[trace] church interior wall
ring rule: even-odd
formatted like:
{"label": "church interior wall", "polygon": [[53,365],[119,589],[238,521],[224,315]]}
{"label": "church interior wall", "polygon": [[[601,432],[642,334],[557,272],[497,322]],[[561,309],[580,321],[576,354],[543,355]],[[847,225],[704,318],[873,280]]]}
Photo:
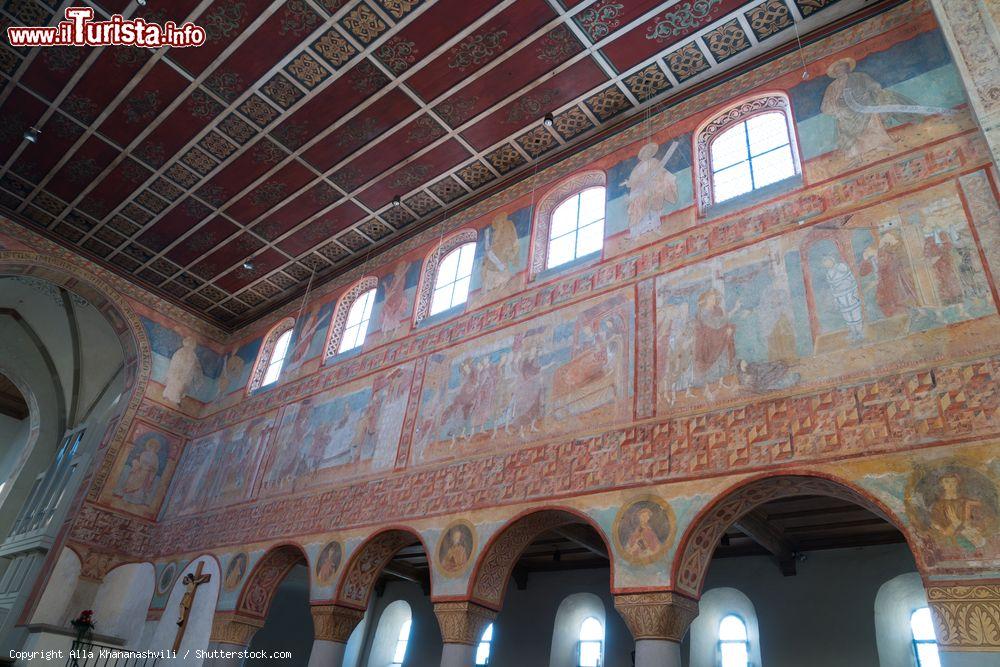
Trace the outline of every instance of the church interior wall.
{"label": "church interior wall", "polygon": [[131,563],[119,566],[108,573],[104,578],[94,600],[93,607],[101,611],[100,625],[102,634],[110,635],[124,640],[126,646],[133,647],[138,645],[141,638],[154,589],[154,568],[151,563]]}
{"label": "church interior wall", "polygon": [[[703,589],[707,592],[720,587],[734,588],[751,601],[759,627],[760,661],[753,663],[779,667],[795,667],[805,664],[828,667],[847,664],[891,666],[886,662],[881,662],[876,640],[876,597],[881,587],[897,576],[914,571],[913,556],[905,544],[810,552],[805,561],[798,563],[796,576],[784,577],[770,556],[756,556],[713,560]],[[912,666],[912,638],[907,633],[905,645]],[[693,654],[690,667],[713,663],[695,662]],[[722,616],[715,612],[715,632]],[[688,640],[695,642],[694,626]],[[711,605],[706,611],[713,616]]]}
{"label": "church interior wall", "polygon": [[[134,313],[135,336],[148,347],[148,386],[119,447],[109,447],[86,513],[73,524],[71,541],[156,561],[152,609],[163,610],[148,643],[166,649],[174,636],[183,575],[201,561],[213,579],[201,588],[182,647],[207,646],[214,610],[232,608],[248,574],[273,542],[296,539],[309,557],[312,602],[333,600],[351,557],[384,524],[406,524],[421,536],[431,553],[433,595],[463,596],[472,590],[477,561],[517,513],[559,505],[587,516],[606,538],[613,558],[612,589],[592,590],[609,604],[611,591],[674,585],[672,564],[699,512],[733,486],[757,475],[802,473],[838,480],[886,509],[910,541],[922,576],[951,576],[1000,574],[1000,458],[998,452],[1000,348],[996,271],[1000,271],[1000,214],[995,171],[933,17],[924,3],[910,2],[811,45],[804,78],[799,55],[783,57],[689,99],[539,174],[454,217],[447,230],[472,229],[478,241],[470,302],[445,316],[414,323],[422,265],[441,238],[440,230],[417,235],[357,271],[316,290],[296,326],[286,372],[276,386],[248,393],[247,382],[267,330],[292,306],[228,336],[130,287],[112,281]],[[803,172],[762,199],[745,200],[704,214],[698,206],[697,131],[702,124],[733,101],[774,91],[788,95]],[[563,270],[533,271],[532,239],[539,199],[561,185],[596,169],[608,178],[604,253]],[[920,111],[879,120],[878,137],[857,135],[829,96],[838,62],[866,76],[872,91],[908,98]],[[364,272],[379,278],[372,326],[363,348],[324,360],[334,304]],[[650,143],[663,178],[676,182],[677,194],[656,213],[651,230],[629,210],[630,178]],[[958,533],[942,531],[935,512],[943,501],[979,503],[976,524]],[[740,586],[757,608],[762,644],[775,644],[768,601]],[[637,551],[629,544],[643,514],[652,517],[656,548]],[[870,622],[876,587],[908,568],[888,555],[880,572],[863,619]],[[448,537],[459,523],[463,564],[447,569]],[[841,306],[844,275],[861,305],[861,324]],[[24,235],[1,225],[0,250],[24,250]],[[428,599],[409,590],[415,617],[435,622]],[[863,640],[865,661],[875,654],[874,629]],[[945,477],[958,484],[958,499],[944,497]],[[711,586],[734,585],[712,567]],[[123,529],[105,532],[103,511]],[[780,654],[767,655],[768,664],[793,664]]]}
{"label": "church interior wall", "polygon": [[210,579],[198,588],[202,589],[194,596],[187,619],[187,625],[178,652],[191,651],[184,664],[199,667],[204,660],[196,654],[197,649],[205,650],[208,645],[219,592],[221,575],[217,559],[211,556],[199,556],[182,569],[175,580],[164,608],[148,646],[152,650],[171,650],[177,635],[177,623],[185,591],[183,580],[186,575],[197,573],[200,564],[203,573],[210,575]]}
{"label": "church interior wall", "polygon": [[875,626],[879,663],[880,667],[908,667],[912,662],[912,632],[910,624],[911,615],[917,609],[928,606],[927,595],[918,572],[908,572],[899,575],[884,583],[878,590],[875,601]]}
{"label": "church interior wall", "polygon": [[59,554],[56,564],[49,577],[49,582],[36,605],[31,622],[55,625],[64,625],[73,615],[73,610],[68,609],[69,603],[69,598],[66,593],[75,589],[75,585],[80,575],[82,565],[79,557],[72,549],[64,548]]}

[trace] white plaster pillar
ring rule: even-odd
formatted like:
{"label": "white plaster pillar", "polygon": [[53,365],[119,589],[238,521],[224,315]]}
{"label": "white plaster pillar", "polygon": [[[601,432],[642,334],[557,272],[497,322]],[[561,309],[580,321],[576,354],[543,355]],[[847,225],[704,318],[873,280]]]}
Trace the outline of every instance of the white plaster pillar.
{"label": "white plaster pillar", "polygon": [[444,643],[442,650],[441,667],[469,667],[473,665],[474,651],[475,646],[455,643]]}
{"label": "white plaster pillar", "polygon": [[930,0],[935,14],[964,85],[973,113],[983,131],[990,148],[995,165],[1000,165],[1000,65],[1000,3],[996,0]]}
{"label": "white plaster pillar", "polygon": [[669,591],[615,595],[615,607],[629,628],[635,640],[635,667],[681,667],[681,657],[680,644],[691,623],[698,614],[698,603],[690,598]]}
{"label": "white plaster pillar", "polygon": [[342,667],[349,637],[364,615],[364,611],[337,605],[313,605],[311,609],[314,627],[314,641],[307,667]]}
{"label": "white plaster pillar", "polygon": [[681,658],[680,643],[668,640],[646,639],[636,641],[635,654],[635,667],[681,667]]}
{"label": "white plaster pillar", "polygon": [[434,610],[439,622],[443,643],[441,667],[469,667],[473,664],[474,650],[487,626],[495,620],[497,612],[469,601],[460,601],[456,602],[439,602],[434,604]]}
{"label": "white plaster pillar", "polygon": [[346,649],[346,643],[320,639],[315,639],[309,656],[308,667],[342,667],[343,662]]}
{"label": "white plaster pillar", "polygon": [[996,625],[990,626],[990,618],[994,624],[1000,617],[1000,580],[992,579],[973,580],[925,581],[928,602],[933,616],[942,667],[994,667],[1000,664],[1000,634],[996,630]]}

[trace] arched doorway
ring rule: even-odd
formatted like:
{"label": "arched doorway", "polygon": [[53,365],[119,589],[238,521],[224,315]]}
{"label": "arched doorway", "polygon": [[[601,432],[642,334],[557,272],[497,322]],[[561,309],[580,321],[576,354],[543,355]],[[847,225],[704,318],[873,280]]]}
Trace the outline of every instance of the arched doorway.
{"label": "arched doorway", "polygon": [[[16,386],[29,407],[29,437],[11,461],[0,496],[0,555],[3,566],[0,638],[6,647],[14,648],[23,640],[23,630],[12,634],[13,625],[29,623],[43,587],[68,536],[67,530],[81,504],[93,478],[104,482],[144,391],[150,369],[149,347],[140,323],[127,301],[99,277],[67,262],[30,253],[0,251],[0,372]],[[64,610],[56,622],[64,622]]]}
{"label": "arched doorway", "polygon": [[400,664],[439,664],[441,643],[439,627],[431,597],[431,560],[421,536],[408,528],[393,528],[373,534],[357,547],[345,567],[334,598],[334,604],[315,606],[314,618],[341,619],[338,630],[331,624],[324,633],[317,626],[317,640],[339,642],[344,667],[382,667]]}
{"label": "arched doorway", "polygon": [[621,617],[614,611],[612,558],[606,535],[592,519],[569,508],[537,509],[515,517],[499,530],[485,547],[470,579],[469,596],[472,602],[497,613],[488,638],[488,647],[482,636],[474,647],[473,664],[510,664],[524,656],[527,648],[551,667],[573,667],[631,663],[632,638]]}
{"label": "arched doorway", "polygon": [[700,600],[699,612],[680,651],[691,667],[713,667],[727,650],[731,656],[726,665],[775,664],[879,664],[874,611],[878,590],[885,581],[919,568],[900,521],[883,504],[847,482],[819,476],[804,474],[758,478],[743,482],[724,493],[699,513],[682,538],[672,572],[676,592]]}

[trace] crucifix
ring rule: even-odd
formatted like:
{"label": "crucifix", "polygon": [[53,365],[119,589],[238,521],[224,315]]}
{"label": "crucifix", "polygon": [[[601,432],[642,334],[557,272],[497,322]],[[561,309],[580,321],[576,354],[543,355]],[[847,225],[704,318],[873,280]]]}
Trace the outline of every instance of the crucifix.
{"label": "crucifix", "polygon": [[211,574],[204,574],[203,571],[204,562],[199,562],[195,573],[189,573],[183,578],[182,583],[185,589],[180,605],[177,623],[178,628],[173,646],[173,651],[177,651],[184,636],[187,624],[194,600],[197,588],[211,579]]}

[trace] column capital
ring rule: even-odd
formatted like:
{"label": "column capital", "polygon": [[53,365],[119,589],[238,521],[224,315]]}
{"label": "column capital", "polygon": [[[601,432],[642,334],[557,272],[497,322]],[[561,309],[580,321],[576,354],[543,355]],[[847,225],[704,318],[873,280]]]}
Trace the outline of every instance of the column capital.
{"label": "column capital", "polygon": [[234,611],[225,612],[216,612],[212,622],[212,627],[210,637],[211,642],[230,644],[244,647],[248,646],[255,633],[265,624],[263,620],[244,615]]}
{"label": "column capital", "polygon": [[616,594],[614,604],[630,630],[635,640],[653,639],[680,642],[687,631],[690,624],[698,614],[698,603],[690,598],[670,591],[658,591],[643,593]]}
{"label": "column capital", "polygon": [[333,604],[328,605],[311,605],[311,611],[313,619],[315,639],[342,643],[346,643],[354,629],[364,617],[365,611]]}
{"label": "column capital", "polygon": [[486,627],[495,620],[498,612],[469,601],[457,601],[453,602],[434,602],[434,611],[437,617],[444,644],[461,644],[473,646],[479,643],[482,634]]}
{"label": "column capital", "polygon": [[126,561],[120,555],[92,548],[86,545],[72,544],[79,557],[81,564],[81,569],[79,577],[81,580],[102,583],[106,574]]}
{"label": "column capital", "polygon": [[944,651],[1000,652],[1000,580],[970,580],[966,581],[948,581],[926,582],[927,599],[934,618],[939,646]]}

